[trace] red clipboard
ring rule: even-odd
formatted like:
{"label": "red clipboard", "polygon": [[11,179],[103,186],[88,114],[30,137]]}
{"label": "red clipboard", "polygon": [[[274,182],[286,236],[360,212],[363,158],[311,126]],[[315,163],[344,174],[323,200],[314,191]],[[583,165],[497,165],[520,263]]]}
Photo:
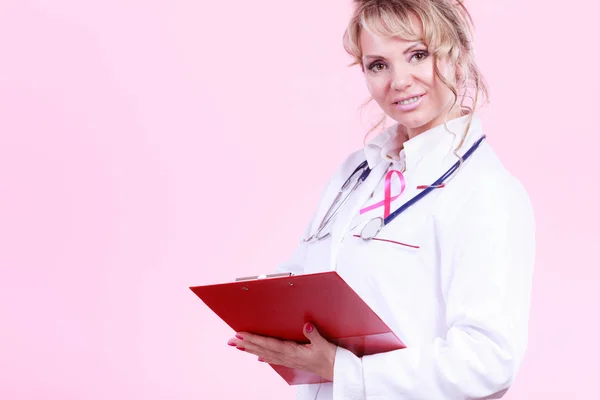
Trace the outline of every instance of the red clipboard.
{"label": "red clipboard", "polygon": [[[275,277],[249,277],[230,283],[189,287],[208,307],[236,332],[243,331],[300,343],[309,343],[303,333],[303,327],[306,322],[314,323],[320,334],[331,342],[350,351],[359,356],[381,353],[406,348],[404,344],[376,314],[335,271],[300,275],[280,274]],[[299,370],[276,365],[270,365],[289,385],[329,382],[318,375]]]}

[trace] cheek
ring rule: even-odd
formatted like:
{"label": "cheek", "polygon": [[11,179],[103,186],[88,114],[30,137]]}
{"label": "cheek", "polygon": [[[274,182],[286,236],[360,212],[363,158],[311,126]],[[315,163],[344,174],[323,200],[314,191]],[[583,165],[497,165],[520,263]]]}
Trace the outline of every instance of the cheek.
{"label": "cheek", "polygon": [[[449,84],[456,86],[457,82],[457,73],[456,66],[450,60],[446,59],[438,60],[438,69],[440,73]],[[438,84],[449,90],[443,82],[436,76],[436,80]]]}
{"label": "cheek", "polygon": [[[450,100],[453,96],[451,91],[436,74],[432,63],[427,69],[423,69],[420,74],[421,81],[429,87],[430,99],[436,103],[444,104]],[[452,65],[448,63],[439,61],[438,68],[440,73],[448,82],[453,83],[454,79],[454,71]]]}
{"label": "cheek", "polygon": [[438,68],[441,74],[444,78],[448,80],[451,79],[451,71],[452,67],[451,65],[448,61],[442,60],[438,62]]}
{"label": "cheek", "polygon": [[428,63],[421,65],[418,72],[419,80],[424,83],[431,88],[435,88],[437,79],[435,72],[434,67],[432,62],[428,62]]}
{"label": "cheek", "polygon": [[378,76],[376,77],[367,77],[366,80],[367,87],[370,94],[377,102],[382,99],[386,96],[387,92],[387,84],[385,78],[382,76]]}
{"label": "cheek", "polygon": [[448,102],[452,100],[453,96],[451,91],[441,80],[436,77],[434,86],[432,91],[433,93],[432,99],[435,103],[435,108],[441,108],[445,106]]}

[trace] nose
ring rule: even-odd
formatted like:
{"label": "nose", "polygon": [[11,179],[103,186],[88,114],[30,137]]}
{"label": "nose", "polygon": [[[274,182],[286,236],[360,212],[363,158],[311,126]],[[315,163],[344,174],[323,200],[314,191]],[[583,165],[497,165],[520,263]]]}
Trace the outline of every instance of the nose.
{"label": "nose", "polygon": [[391,86],[392,90],[402,91],[411,86],[413,82],[413,77],[411,73],[407,69],[401,68],[396,68],[392,77]]}

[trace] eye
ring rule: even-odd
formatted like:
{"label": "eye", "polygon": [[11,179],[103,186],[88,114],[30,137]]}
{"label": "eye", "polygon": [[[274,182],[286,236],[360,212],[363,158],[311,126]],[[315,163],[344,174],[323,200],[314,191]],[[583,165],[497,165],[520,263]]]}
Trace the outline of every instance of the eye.
{"label": "eye", "polygon": [[385,67],[385,63],[384,65],[381,61],[377,61],[373,63],[367,68],[372,72],[378,72],[382,71]]}
{"label": "eye", "polygon": [[429,55],[430,54],[426,51],[416,51],[416,52],[412,54],[411,61],[414,60],[418,62],[425,60]]}

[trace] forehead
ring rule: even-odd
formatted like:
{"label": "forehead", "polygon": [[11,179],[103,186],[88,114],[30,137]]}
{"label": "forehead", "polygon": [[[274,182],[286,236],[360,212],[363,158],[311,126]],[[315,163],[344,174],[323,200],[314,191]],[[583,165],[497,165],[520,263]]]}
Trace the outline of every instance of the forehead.
{"label": "forehead", "polygon": [[403,51],[410,46],[419,42],[412,40],[407,40],[397,36],[393,37],[387,37],[375,35],[363,30],[360,37],[360,45],[363,55],[378,54],[382,56],[389,54],[402,54]]}
{"label": "forehead", "polygon": [[359,38],[359,45],[363,54],[376,53],[395,53],[398,51],[402,52],[403,50],[417,42],[422,41],[424,35],[422,23],[416,15],[410,13],[408,20],[408,24],[400,24],[399,18],[395,21],[395,25],[400,25],[400,29],[393,29],[403,31],[402,33],[398,33],[389,28],[389,25],[380,19],[365,21],[366,25],[361,30]]}

